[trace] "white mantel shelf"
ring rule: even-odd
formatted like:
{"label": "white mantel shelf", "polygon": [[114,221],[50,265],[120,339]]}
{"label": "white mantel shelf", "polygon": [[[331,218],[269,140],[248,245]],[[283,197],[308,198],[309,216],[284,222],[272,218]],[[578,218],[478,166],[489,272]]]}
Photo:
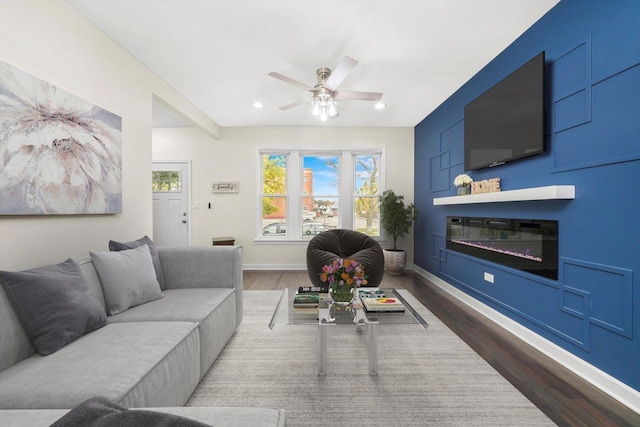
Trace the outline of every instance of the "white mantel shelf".
{"label": "white mantel shelf", "polygon": [[433,205],[446,205],[469,204],[523,201],[550,200],[558,200],[575,199],[575,186],[571,185],[557,185],[555,186],[548,186],[496,192],[436,198],[433,199]]}

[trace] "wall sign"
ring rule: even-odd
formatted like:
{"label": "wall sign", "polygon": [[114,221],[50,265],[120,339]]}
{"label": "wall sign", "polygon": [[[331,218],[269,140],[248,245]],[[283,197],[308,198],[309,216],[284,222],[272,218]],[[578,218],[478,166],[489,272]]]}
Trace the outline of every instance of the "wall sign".
{"label": "wall sign", "polygon": [[215,181],[211,183],[212,193],[239,193],[239,181]]}
{"label": "wall sign", "polygon": [[471,190],[472,194],[481,194],[501,191],[500,182],[500,178],[486,179],[488,180],[476,181],[472,182],[471,186],[472,186]]}

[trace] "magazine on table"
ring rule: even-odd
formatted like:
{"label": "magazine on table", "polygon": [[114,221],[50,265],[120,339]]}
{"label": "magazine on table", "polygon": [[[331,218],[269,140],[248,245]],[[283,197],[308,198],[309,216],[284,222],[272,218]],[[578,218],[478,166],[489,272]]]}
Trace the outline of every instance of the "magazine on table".
{"label": "magazine on table", "polygon": [[318,308],[319,299],[320,293],[328,293],[328,287],[306,286],[300,286],[294,297],[293,308]]}
{"label": "magazine on table", "polygon": [[387,295],[387,293],[379,289],[359,289],[359,297],[364,307],[367,312],[404,312],[405,310],[404,304],[400,300],[400,299],[392,295]]}

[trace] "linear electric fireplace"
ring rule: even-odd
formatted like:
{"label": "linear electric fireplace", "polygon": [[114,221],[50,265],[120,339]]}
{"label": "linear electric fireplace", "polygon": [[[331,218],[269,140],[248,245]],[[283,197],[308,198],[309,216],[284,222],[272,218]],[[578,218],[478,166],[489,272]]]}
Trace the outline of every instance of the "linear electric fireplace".
{"label": "linear electric fireplace", "polygon": [[489,218],[466,217],[447,217],[447,232],[446,248],[452,250],[501,264],[556,280],[558,275],[558,221],[543,220]]}

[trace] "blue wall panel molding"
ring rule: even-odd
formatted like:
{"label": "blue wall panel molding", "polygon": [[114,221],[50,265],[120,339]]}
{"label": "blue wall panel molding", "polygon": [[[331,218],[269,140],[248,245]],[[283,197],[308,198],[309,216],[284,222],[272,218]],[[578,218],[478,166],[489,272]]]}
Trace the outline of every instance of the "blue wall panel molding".
{"label": "blue wall panel molding", "polygon": [[[585,120],[582,125],[566,130],[554,131],[553,143],[555,158],[555,167],[557,171],[563,171],[605,165],[623,161],[640,159],[640,123],[637,119],[640,108],[640,65],[636,65],[624,71],[594,83],[584,90],[562,100],[561,104],[554,107],[562,117],[569,116],[569,120],[579,121],[583,116]],[[592,113],[591,120],[587,121],[587,108],[592,104]],[[574,111],[574,115],[563,113],[567,110]],[[619,126],[611,127],[611,123],[619,123]]]}
{"label": "blue wall panel molding", "polygon": [[[640,271],[640,197],[637,192],[640,181],[640,24],[640,1],[563,0],[415,127],[415,203],[421,215],[414,227],[414,265],[441,278],[460,290],[634,389],[640,392],[640,371],[637,367],[640,350],[640,290],[636,271]],[[576,198],[569,203],[562,201],[517,202],[442,206],[433,206],[433,198],[455,195],[454,176],[463,172],[464,106],[544,49],[546,58],[547,151],[543,154],[515,161],[499,167],[469,172],[474,180],[500,178],[502,191],[551,185],[576,185]],[[446,219],[448,215],[559,220],[559,278],[554,281],[446,250],[445,243]],[[485,272],[495,275],[495,282],[491,284],[482,279]]]}
{"label": "blue wall panel molding", "polygon": [[440,263],[446,263],[446,235],[434,233],[432,239],[433,243],[433,247],[432,251],[434,260]]}
{"label": "blue wall panel molding", "polygon": [[447,166],[449,162],[448,158],[450,154],[447,152],[441,152],[432,157],[430,163],[430,178],[429,183],[431,192],[442,191],[448,189],[449,170]]}
{"label": "blue wall panel molding", "polygon": [[[587,322],[619,335],[632,339],[633,291],[633,274],[631,270],[571,259],[560,259],[560,270],[563,277],[563,286],[566,299],[564,309],[582,315]],[[576,298],[570,298],[569,295],[580,295],[585,298],[581,307],[574,304]]]}
{"label": "blue wall panel molding", "polygon": [[[638,140],[639,123],[633,118],[640,108],[640,42],[640,25],[635,24],[630,28],[617,28],[589,33],[585,40],[549,63],[549,94],[552,101],[552,143],[555,159],[554,167],[557,172],[604,165],[624,161],[640,159],[640,144]],[[616,121],[627,125],[612,128],[610,124]],[[597,136],[600,144],[588,144]],[[625,38],[612,39],[612,34]]]}
{"label": "blue wall panel molding", "polygon": [[591,121],[591,97],[590,54],[590,44],[583,42],[576,47],[547,65],[547,76],[566,75],[565,79],[546,79],[553,105],[551,119],[554,134]]}
{"label": "blue wall panel molding", "polygon": [[[500,265],[486,262],[468,255],[444,249],[446,256],[441,262],[439,273],[451,283],[486,302],[495,309],[524,324],[528,324],[542,335],[561,339],[585,351],[589,351],[589,319],[577,310],[568,309],[563,306],[563,300],[559,297],[564,291],[555,281]],[[482,280],[476,280],[476,277],[483,277],[484,271],[494,275],[495,284],[491,284]],[[589,299],[589,295],[584,294],[580,295]],[[547,304],[539,303],[542,298]],[[577,306],[574,298],[572,306]],[[579,306],[586,303],[580,300]]]}

